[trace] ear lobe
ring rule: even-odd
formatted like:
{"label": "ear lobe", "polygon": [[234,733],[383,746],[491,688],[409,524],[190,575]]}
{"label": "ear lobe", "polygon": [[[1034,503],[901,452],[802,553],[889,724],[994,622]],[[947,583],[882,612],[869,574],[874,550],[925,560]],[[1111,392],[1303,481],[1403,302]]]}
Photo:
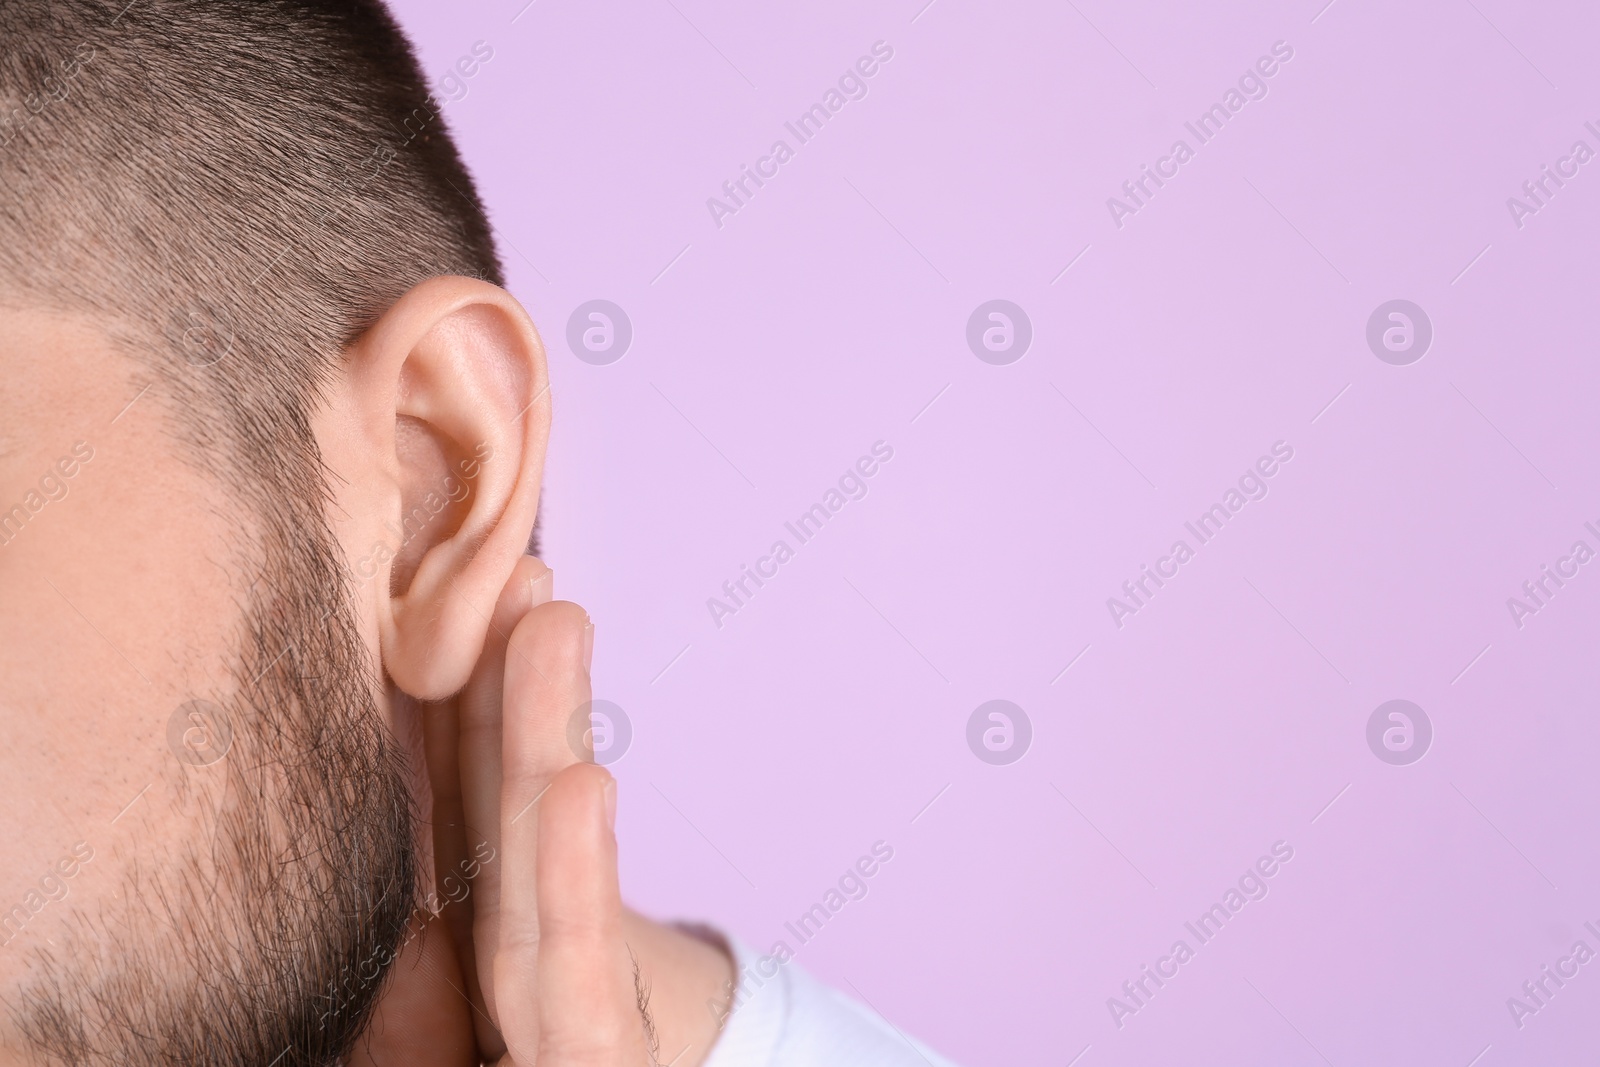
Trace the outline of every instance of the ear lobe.
{"label": "ear lobe", "polygon": [[481,650],[497,599],[527,544],[536,516],[550,417],[547,371],[542,343],[522,307],[502,289],[470,278],[433,278],[406,293],[353,347],[351,365],[353,399],[368,430],[360,436],[374,454],[361,466],[384,487],[371,495],[380,540],[394,547],[370,578],[384,667],[399,689],[420,700],[441,700],[463,687]]}

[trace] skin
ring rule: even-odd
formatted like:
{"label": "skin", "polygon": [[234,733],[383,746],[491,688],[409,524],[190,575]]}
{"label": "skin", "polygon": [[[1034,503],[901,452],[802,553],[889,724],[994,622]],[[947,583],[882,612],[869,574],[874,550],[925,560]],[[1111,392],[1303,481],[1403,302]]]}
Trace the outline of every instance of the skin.
{"label": "skin", "polygon": [[[660,1061],[691,1067],[704,1059],[717,1034],[709,1004],[725,1004],[732,967],[723,951],[623,908],[616,867],[615,781],[567,743],[567,722],[588,696],[594,629],[581,607],[553,599],[554,576],[522,551],[535,517],[551,415],[543,345],[524,311],[505,291],[472,279],[433,278],[407,293],[346,351],[313,426],[330,478],[329,522],[357,576],[355,614],[372,662],[383,665],[373,690],[410,762],[426,891],[480,855],[465,895],[436,915],[420,912],[353,1063],[649,1064],[651,1058],[635,997],[634,962],[649,993]],[[216,821],[207,768],[180,765],[167,744],[172,709],[225,683],[241,559],[255,535],[209,469],[177,444],[159,380],[109,342],[107,325],[56,311],[0,306],[0,511],[22,501],[80,440],[94,452],[0,552],[0,812],[0,909],[22,900],[78,841],[95,850],[66,883],[69,895],[42,908],[0,953],[0,996],[26,979],[27,947],[66,930],[70,917],[113,910],[130,869],[157,865],[182,841],[202,839]],[[29,1063],[0,1019],[0,1065]],[[467,468],[472,492],[454,501],[439,489]],[[392,533],[409,513],[431,516],[401,544]]]}

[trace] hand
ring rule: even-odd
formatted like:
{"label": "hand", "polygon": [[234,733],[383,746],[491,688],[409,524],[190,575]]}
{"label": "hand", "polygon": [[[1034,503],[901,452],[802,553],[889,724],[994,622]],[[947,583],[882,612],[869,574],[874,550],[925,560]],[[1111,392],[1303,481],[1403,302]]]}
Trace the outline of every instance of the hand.
{"label": "hand", "polygon": [[436,878],[447,901],[438,916],[420,915],[364,1039],[350,1062],[443,1067],[493,1061],[530,1067],[649,1064],[653,1054],[635,987],[635,965],[625,941],[614,837],[615,784],[608,772],[583,762],[567,736],[572,715],[589,700],[588,664],[594,630],[578,606],[551,601],[549,570],[536,560],[521,560],[497,605],[485,650],[468,685],[457,699],[428,709],[425,733],[432,794]]}

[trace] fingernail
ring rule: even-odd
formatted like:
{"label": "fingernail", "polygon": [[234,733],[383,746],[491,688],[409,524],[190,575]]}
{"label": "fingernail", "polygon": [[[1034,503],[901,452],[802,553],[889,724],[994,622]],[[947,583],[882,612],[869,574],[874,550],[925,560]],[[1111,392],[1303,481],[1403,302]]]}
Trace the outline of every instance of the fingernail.
{"label": "fingernail", "polygon": [[594,644],[594,624],[592,620],[585,623],[583,634],[583,659],[586,672],[591,669]]}
{"label": "fingernail", "polygon": [[614,831],[615,827],[617,802],[617,785],[615,779],[608,777],[603,788],[603,793],[606,818],[608,827]]}
{"label": "fingernail", "polygon": [[539,605],[548,601],[551,597],[553,586],[553,571],[547,568],[536,577],[529,579],[528,586],[530,607]]}

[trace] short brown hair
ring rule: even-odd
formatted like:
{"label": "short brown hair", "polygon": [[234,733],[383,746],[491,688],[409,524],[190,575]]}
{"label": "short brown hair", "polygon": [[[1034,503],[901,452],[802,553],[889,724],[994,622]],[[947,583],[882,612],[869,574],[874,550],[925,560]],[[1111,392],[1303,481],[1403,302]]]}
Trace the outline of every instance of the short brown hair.
{"label": "short brown hair", "polygon": [[487,219],[408,43],[385,7],[375,0],[0,0],[0,298],[61,306],[102,315],[146,361],[173,413],[206,415],[176,419],[209,468],[226,456],[236,487],[277,495],[287,486],[302,486],[314,453],[307,416],[341,350],[411,286],[430,275],[459,274],[504,284]]}

